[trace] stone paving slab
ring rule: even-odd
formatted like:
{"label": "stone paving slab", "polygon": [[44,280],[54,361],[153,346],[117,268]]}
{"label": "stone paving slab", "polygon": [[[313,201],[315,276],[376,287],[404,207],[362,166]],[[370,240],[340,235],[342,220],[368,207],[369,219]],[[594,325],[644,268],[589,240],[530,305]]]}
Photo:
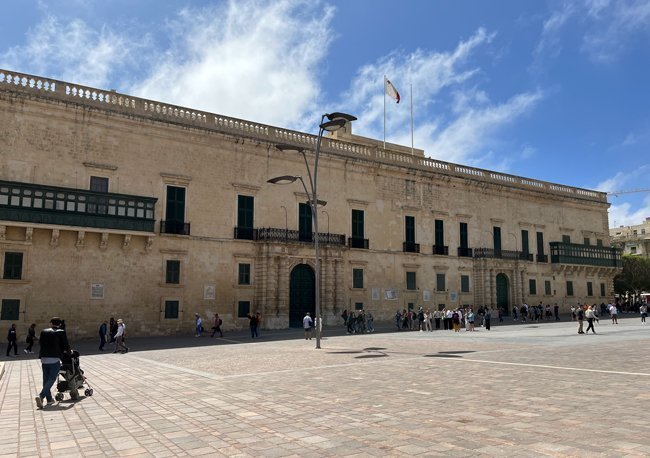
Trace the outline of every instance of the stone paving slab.
{"label": "stone paving slab", "polygon": [[80,361],[95,394],[74,403],[68,397],[56,405],[38,411],[33,403],[41,382],[40,363],[34,358],[5,361],[5,373],[0,382],[0,456],[269,456],[274,457],[383,456],[649,456],[650,360],[645,356],[650,330],[630,317],[617,326],[602,322],[596,335],[577,335],[575,323],[567,322],[495,327],[492,331],[460,332],[405,332],[325,337],[320,350],[314,349],[314,342],[299,338],[250,342],[245,335],[231,337],[231,342],[190,343],[187,347],[138,350],[135,339],[129,354],[86,354]]}

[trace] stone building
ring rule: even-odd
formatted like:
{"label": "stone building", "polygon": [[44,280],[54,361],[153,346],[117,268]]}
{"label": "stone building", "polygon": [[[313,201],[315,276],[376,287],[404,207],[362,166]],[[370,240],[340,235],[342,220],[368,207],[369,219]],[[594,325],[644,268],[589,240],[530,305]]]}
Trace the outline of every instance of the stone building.
{"label": "stone building", "polygon": [[[45,324],[52,315],[63,316],[74,337],[94,336],[99,322],[111,316],[124,318],[132,334],[192,333],[195,312],[207,321],[218,311],[228,329],[247,326],[246,313],[261,312],[264,328],[285,328],[297,324],[306,310],[314,311],[314,250],[311,211],[301,185],[274,186],[266,180],[281,175],[306,175],[303,155],[275,148],[280,143],[305,148],[308,161],[313,162],[317,136],[56,80],[0,70],[0,262],[3,268],[0,290],[2,328],[10,322]],[[327,202],[319,211],[321,256],[321,309],[325,325],[339,324],[342,309],[370,309],[378,320],[391,320],[397,309],[492,305],[509,313],[514,304],[558,303],[564,311],[577,302],[598,303],[612,299],[612,281],[620,266],[619,252],[609,246],[607,199],[602,193],[425,158],[424,152],[354,135],[351,123],[323,140],[320,153],[318,198]]]}
{"label": "stone building", "polygon": [[650,217],[648,217],[641,224],[628,226],[621,226],[617,228],[612,228],[609,230],[611,239],[611,244],[623,252],[622,254],[627,255],[642,256],[640,257],[650,258]]}

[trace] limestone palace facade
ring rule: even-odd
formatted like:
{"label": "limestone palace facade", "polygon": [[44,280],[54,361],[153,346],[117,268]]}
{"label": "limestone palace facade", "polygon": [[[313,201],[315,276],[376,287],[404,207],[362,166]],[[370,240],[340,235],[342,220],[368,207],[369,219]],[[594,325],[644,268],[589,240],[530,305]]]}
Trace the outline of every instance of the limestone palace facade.
{"label": "limestone palace facade", "polygon": [[[72,337],[94,337],[101,320],[123,317],[132,335],[160,335],[192,332],[196,312],[209,324],[214,313],[219,313],[227,330],[248,326],[247,313],[261,313],[263,328],[286,328],[299,325],[305,311],[315,312],[315,255],[313,221],[306,194],[299,182],[282,186],[266,183],[270,178],[284,175],[307,176],[304,157],[298,152],[277,149],[279,143],[303,148],[312,168],[317,140],[315,135],[46,78],[0,69],[0,329],[16,323],[19,329],[45,325],[53,314],[65,318]],[[340,325],[342,309],[370,309],[377,320],[392,320],[396,310],[421,307],[431,310],[467,305],[500,307],[509,315],[514,304],[557,304],[566,312],[572,304],[606,302],[613,298],[613,277],[621,270],[620,252],[610,246],[607,197],[604,193],[425,158],[425,152],[351,134],[353,121],[322,139],[318,171],[318,197],[327,203],[319,208],[320,304],[324,325]]]}

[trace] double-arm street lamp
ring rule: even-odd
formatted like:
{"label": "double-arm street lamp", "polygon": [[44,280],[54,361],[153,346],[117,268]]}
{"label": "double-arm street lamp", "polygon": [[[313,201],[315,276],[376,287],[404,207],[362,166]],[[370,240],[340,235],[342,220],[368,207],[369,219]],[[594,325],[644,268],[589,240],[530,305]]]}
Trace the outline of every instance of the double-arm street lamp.
{"label": "double-arm street lamp", "polygon": [[304,148],[296,146],[284,144],[276,145],[276,148],[282,151],[295,151],[301,153],[307,170],[309,189],[302,176],[286,175],[270,178],[267,182],[273,184],[288,184],[296,181],[300,181],[308,198],[308,202],[310,206],[314,229],[315,269],[315,315],[314,320],[316,331],[316,349],[320,349],[321,332],[322,320],[320,308],[320,254],[318,220],[318,206],[327,204],[325,201],[318,200],[317,187],[318,169],[318,165],[322,140],[324,133],[335,131],[345,126],[347,122],[356,120],[356,117],[344,113],[337,112],[329,114],[324,114],[319,125],[319,131],[316,146],[313,173],[308,161]]}

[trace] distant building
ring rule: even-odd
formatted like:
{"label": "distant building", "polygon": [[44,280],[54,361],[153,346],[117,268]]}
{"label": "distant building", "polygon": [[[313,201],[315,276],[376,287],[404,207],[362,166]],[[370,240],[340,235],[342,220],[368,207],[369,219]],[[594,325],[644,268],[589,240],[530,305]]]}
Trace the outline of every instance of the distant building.
{"label": "distant building", "polygon": [[[277,186],[266,183],[271,177],[306,175],[303,156],[274,147],[280,143],[303,147],[312,161],[317,137],[309,134],[47,78],[0,70],[0,260],[3,276],[0,280],[1,321],[44,325],[52,315],[64,316],[73,337],[94,336],[99,322],[111,316],[125,319],[133,336],[193,332],[195,312],[206,320],[217,311],[228,329],[248,326],[246,314],[260,312],[264,328],[299,326],[305,311],[314,311],[314,234],[308,198],[300,184]],[[430,159],[422,151],[354,135],[350,124],[323,140],[319,168],[319,198],[328,203],[319,214],[322,252],[320,297],[324,325],[339,325],[343,309],[370,309],[377,320],[390,320],[398,308],[443,309],[465,305],[501,307],[507,315],[519,304],[558,303],[565,312],[575,303],[605,303],[613,298],[613,278],[620,269],[620,253],[610,246],[606,194]]]}
{"label": "distant building", "polygon": [[629,255],[640,256],[646,258],[650,258],[650,217],[648,217],[641,224],[629,226],[621,226],[617,228],[611,228],[609,231],[612,245],[622,251],[623,255]]}

